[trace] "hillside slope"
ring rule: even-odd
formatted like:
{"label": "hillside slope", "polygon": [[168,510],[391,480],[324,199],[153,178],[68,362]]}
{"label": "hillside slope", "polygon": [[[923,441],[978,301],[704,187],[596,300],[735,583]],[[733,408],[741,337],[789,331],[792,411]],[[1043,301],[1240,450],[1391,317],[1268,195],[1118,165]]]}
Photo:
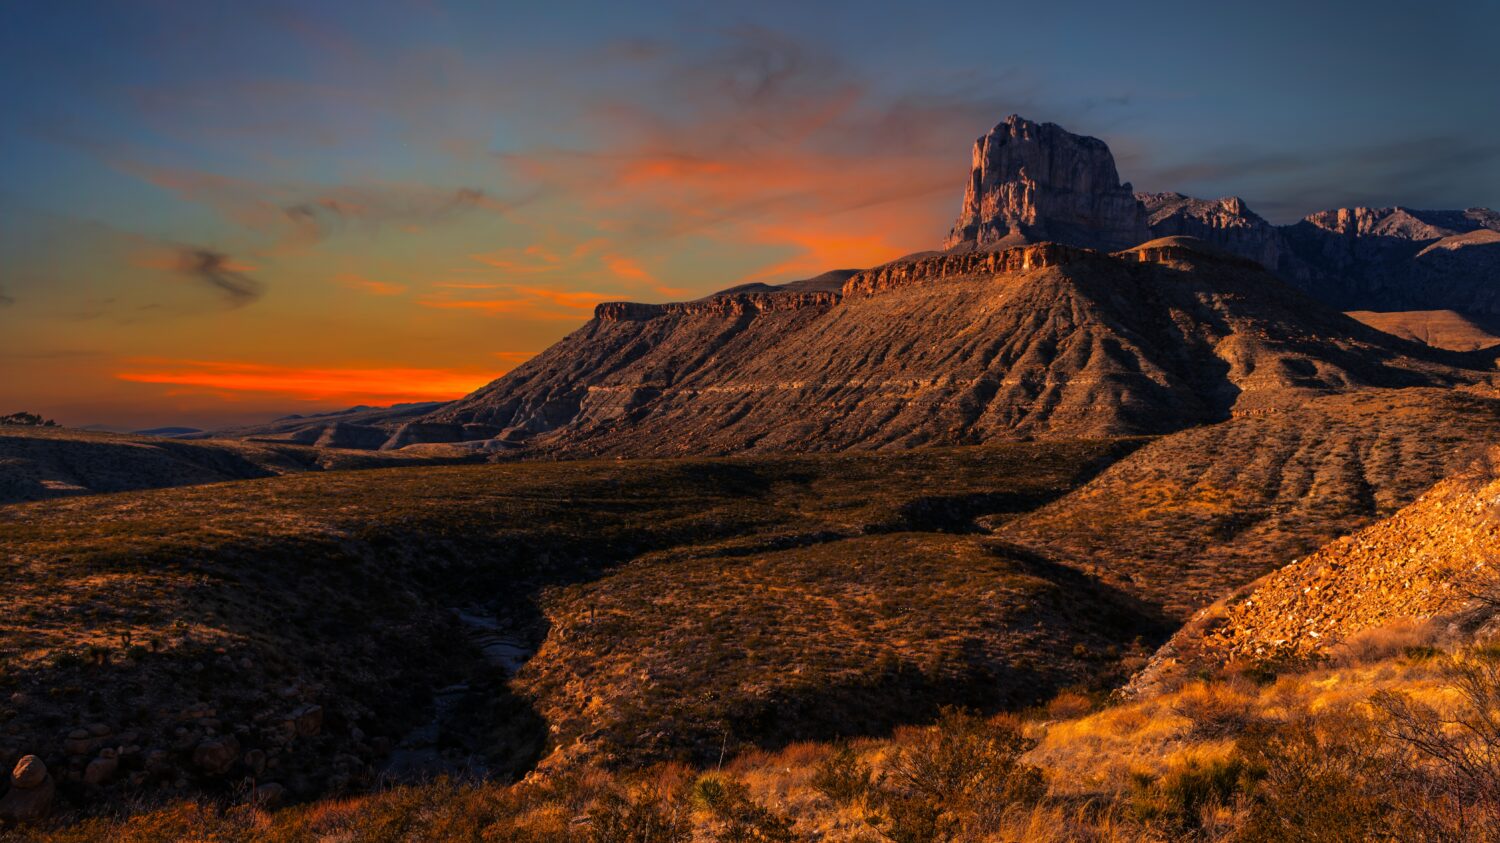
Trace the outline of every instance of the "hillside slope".
{"label": "hillside slope", "polygon": [[[216,485],[53,500],[0,508],[1,657],[6,698],[0,768],[34,752],[54,770],[71,804],[93,805],[171,790],[226,794],[254,779],[305,797],[370,786],[382,772],[479,770],[510,777],[558,750],[554,765],[697,757],[804,738],[889,728],[954,701],[989,708],[1028,703],[1058,687],[1120,675],[1120,652],[1104,656],[1109,645],[1167,633],[1149,609],[1075,572],[987,545],[972,530],[976,516],[1027,511],[1075,487],[1140,442],[1023,443],[872,455],[537,463],[312,473]],[[85,787],[82,775],[106,749],[119,759],[112,774]]]}
{"label": "hillside slope", "polygon": [[1485,323],[1452,310],[1423,310],[1386,312],[1364,311],[1350,311],[1347,315],[1380,331],[1435,347],[1458,351],[1473,351],[1500,346],[1500,337],[1493,333],[1494,328],[1487,328]]}
{"label": "hillside slope", "polygon": [[1500,435],[1500,400],[1456,391],[1417,389],[1372,391],[1318,398],[1293,409],[1248,416],[1163,437],[1110,468],[1084,487],[1044,507],[1000,525],[997,535],[1049,557],[1081,568],[1162,606],[1180,619],[1297,556],[1398,510],[1439,480],[1464,468]]}
{"label": "hillside slope", "polygon": [[1500,451],[1490,449],[1475,465],[1443,481],[1391,517],[1332,542],[1270,574],[1198,614],[1156,658],[1150,675],[1158,675],[1182,664],[1212,667],[1228,663],[1324,655],[1363,633],[1402,622],[1437,620],[1456,621],[1470,634],[1493,615],[1500,595]]}
{"label": "hillside slope", "polygon": [[601,305],[593,321],[512,373],[430,416],[393,440],[394,444],[493,437],[551,455],[665,456],[750,451],[872,449],[999,441],[1033,437],[1105,436],[1166,433],[1240,414],[1292,407],[1317,396],[1375,387],[1439,386],[1487,382],[1491,360],[1428,349],[1381,334],[1296,294],[1257,266],[1179,238],[1112,255],[1050,245],[917,258],[857,274],[845,282],[843,293],[791,293],[730,296],[682,305]]}

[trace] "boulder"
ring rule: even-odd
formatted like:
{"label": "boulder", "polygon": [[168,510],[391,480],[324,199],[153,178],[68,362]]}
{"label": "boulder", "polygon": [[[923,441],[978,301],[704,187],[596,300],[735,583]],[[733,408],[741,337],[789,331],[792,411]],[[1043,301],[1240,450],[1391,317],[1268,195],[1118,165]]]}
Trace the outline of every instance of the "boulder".
{"label": "boulder", "polygon": [[0,800],[0,819],[16,822],[31,821],[45,817],[50,811],[56,795],[56,786],[45,765],[40,758],[34,755],[27,755],[20,759],[10,775],[10,788]]}
{"label": "boulder", "polygon": [[92,785],[104,785],[114,777],[119,765],[118,757],[116,751],[112,749],[104,749],[97,758],[93,759],[86,767],[83,776],[84,783]]}
{"label": "boulder", "polygon": [[294,711],[292,716],[295,724],[296,734],[301,737],[310,737],[315,736],[321,732],[323,721],[323,708],[318,705],[306,705]]}
{"label": "boulder", "polygon": [[227,772],[239,758],[239,743],[232,735],[203,740],[193,750],[193,763],[201,771],[209,775],[221,775]]}

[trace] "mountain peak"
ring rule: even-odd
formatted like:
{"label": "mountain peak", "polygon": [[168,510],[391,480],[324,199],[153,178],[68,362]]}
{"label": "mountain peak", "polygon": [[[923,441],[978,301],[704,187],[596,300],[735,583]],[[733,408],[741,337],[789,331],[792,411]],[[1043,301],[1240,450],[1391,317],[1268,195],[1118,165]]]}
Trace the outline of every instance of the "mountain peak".
{"label": "mountain peak", "polygon": [[1013,113],[974,143],[971,172],[960,213],[944,245],[950,249],[1016,245],[1049,240],[1110,251],[1128,248],[1150,239],[1145,211],[1134,197],[1129,183],[1121,184],[1109,146],[1097,138],[1072,134],[1054,123],[1037,123]]}

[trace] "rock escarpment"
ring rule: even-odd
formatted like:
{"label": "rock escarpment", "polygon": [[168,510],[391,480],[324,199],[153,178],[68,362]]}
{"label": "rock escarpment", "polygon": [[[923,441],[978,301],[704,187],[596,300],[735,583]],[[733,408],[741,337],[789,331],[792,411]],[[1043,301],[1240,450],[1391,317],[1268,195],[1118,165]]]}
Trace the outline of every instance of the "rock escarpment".
{"label": "rock escarpment", "polygon": [[890,448],[1048,437],[1165,433],[1246,413],[1296,406],[1311,397],[1366,388],[1473,383],[1487,378],[1468,357],[1429,351],[1381,334],[1300,296],[1254,264],[1182,237],[1112,255],[1054,244],[920,256],[855,274],[838,294],[741,294],[679,305],[602,305],[595,319],[557,345],[476,393],[422,420],[427,433],[491,429],[502,440],[554,455],[658,456],[752,451]]}
{"label": "rock escarpment", "polygon": [[1121,184],[1109,146],[1096,138],[1074,135],[1052,123],[1035,123],[1013,114],[974,143],[971,172],[960,213],[944,245],[951,249],[1051,241],[1110,251],[1127,248],[1150,239],[1145,210],[1133,194],[1130,184]]}

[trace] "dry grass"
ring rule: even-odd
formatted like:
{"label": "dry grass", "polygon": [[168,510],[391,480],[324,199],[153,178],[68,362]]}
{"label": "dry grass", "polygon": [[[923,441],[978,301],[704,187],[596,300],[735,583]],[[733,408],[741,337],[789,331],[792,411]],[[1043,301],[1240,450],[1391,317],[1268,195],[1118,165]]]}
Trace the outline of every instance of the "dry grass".
{"label": "dry grass", "polygon": [[[103,840],[299,841],[480,839],[595,840],[608,810],[639,823],[686,813],[685,839],[811,839],[868,843],[906,839],[892,820],[913,815],[899,800],[911,792],[911,758],[938,758],[940,771],[978,747],[956,735],[1027,734],[1038,744],[1021,761],[1038,767],[1047,790],[1039,801],[991,804],[976,812],[951,798],[933,815],[954,841],[1353,840],[1399,828],[1411,839],[1424,839],[1405,812],[1414,796],[1396,789],[1413,780],[1382,772],[1412,759],[1381,727],[1382,695],[1393,691],[1442,713],[1464,710],[1452,666],[1490,657],[1460,655],[1457,662],[1447,657],[1399,656],[1356,666],[1333,666],[1287,675],[1260,686],[1233,675],[1194,681],[1152,698],[1113,704],[1074,719],[944,719],[940,727],[902,727],[889,736],[835,744],[799,742],[774,751],[749,750],[720,768],[667,764],[628,773],[581,769],[512,786],[439,782],[358,798],[320,802],[273,812],[185,803],[116,821],[97,821],[28,835],[46,843]],[[1296,802],[1267,813],[1279,800],[1300,798],[1287,788],[1330,788],[1315,799],[1332,809]],[[976,778],[937,778],[983,789],[1003,785],[1004,765]],[[829,766],[842,765],[861,785],[829,791]],[[1306,824],[1300,837],[1286,817]],[[1346,827],[1332,810],[1350,812]],[[956,769],[990,770],[982,763]],[[1484,839],[1458,832],[1457,840]]]}

